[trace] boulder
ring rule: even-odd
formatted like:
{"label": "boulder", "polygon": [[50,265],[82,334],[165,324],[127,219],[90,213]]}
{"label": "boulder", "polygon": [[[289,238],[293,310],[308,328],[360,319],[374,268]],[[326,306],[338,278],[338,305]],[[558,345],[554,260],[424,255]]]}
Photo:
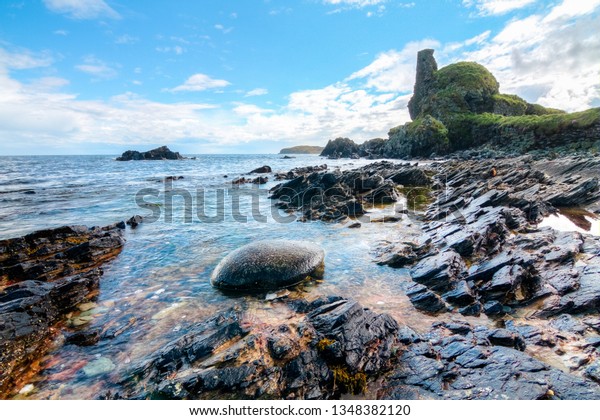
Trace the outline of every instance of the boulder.
{"label": "boulder", "polygon": [[309,242],[285,240],[265,240],[255,242],[242,247],[227,255],[217,266],[211,275],[211,282],[215,287],[226,290],[250,291],[257,290],[274,290],[294,285],[311,275],[318,276],[323,267],[324,253],[322,249]]}

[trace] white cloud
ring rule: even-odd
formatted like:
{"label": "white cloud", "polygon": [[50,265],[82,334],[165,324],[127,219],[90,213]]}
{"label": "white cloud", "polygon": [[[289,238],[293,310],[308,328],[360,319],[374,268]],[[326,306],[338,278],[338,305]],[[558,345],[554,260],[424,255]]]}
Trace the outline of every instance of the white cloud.
{"label": "white cloud", "polygon": [[160,47],[156,47],[156,51],[158,52],[165,53],[173,53],[177,55],[181,55],[188,50],[184,49],[186,48],[176,45],[174,46]]}
{"label": "white cloud", "polygon": [[35,54],[26,49],[20,49],[10,52],[0,47],[0,70],[4,69],[11,70],[20,70],[41,67],[46,67],[52,64],[53,61],[49,53],[45,52]]}
{"label": "white cloud", "polygon": [[406,44],[402,51],[391,50],[386,52],[380,53],[373,62],[364,68],[350,75],[347,80],[365,79],[365,87],[369,88],[373,88],[380,92],[412,92],[414,84],[414,77],[416,65],[416,57],[419,50],[426,48],[436,48],[440,46],[440,42],[433,40],[424,40]]}
{"label": "white cloud", "polygon": [[75,68],[80,71],[88,74],[94,77],[95,80],[107,80],[115,78],[118,74],[117,70],[110,66],[108,64],[94,56],[86,56],[82,64],[76,65]]}
{"label": "white cloud", "polygon": [[509,12],[523,8],[538,1],[536,0],[463,0],[463,5],[470,8],[475,8],[479,16],[502,15]]}
{"label": "white cloud", "polygon": [[126,34],[119,36],[115,39],[115,43],[120,44],[127,44],[131,45],[137,43],[139,40],[139,38]]}
{"label": "white cloud", "polygon": [[370,6],[378,5],[386,2],[388,0],[322,0],[326,4],[340,6],[347,6],[361,8],[365,7]]}
{"label": "white cloud", "polygon": [[55,13],[64,14],[68,17],[74,19],[81,20],[103,18],[119,19],[122,17],[103,0],[43,0],[44,3],[49,10]]}
{"label": "white cloud", "polygon": [[214,28],[220,31],[225,34],[227,34],[233,31],[234,28],[232,27],[228,27],[228,28],[221,24],[216,24],[215,23]]}
{"label": "white cloud", "polygon": [[219,79],[214,79],[205,74],[199,73],[193,75],[186,80],[183,84],[172,89],[169,90],[173,92],[186,91],[202,91],[210,89],[221,88],[229,86],[231,83],[225,80]]}
{"label": "white cloud", "polygon": [[63,29],[59,29],[54,31],[53,34],[61,36],[66,36],[70,33],[68,31]]}
{"label": "white cloud", "polygon": [[543,14],[527,16],[522,19],[510,21],[497,35],[481,44],[478,49],[464,53],[461,58],[478,62],[486,66],[498,78],[503,92],[519,94],[531,102],[538,102],[543,105],[573,111],[582,110],[591,106],[600,95],[600,34],[597,29],[600,25],[600,17],[598,13],[600,1],[594,0],[583,2],[564,0]]}
{"label": "white cloud", "polygon": [[567,20],[578,16],[582,16],[591,13],[598,8],[600,4],[600,0],[565,0],[560,4],[553,8],[551,12],[544,18],[544,23],[553,22],[559,20]]}
{"label": "white cloud", "polygon": [[255,89],[248,91],[245,96],[247,97],[258,96],[266,95],[268,94],[268,90],[264,88],[255,88]]}
{"label": "white cloud", "polygon": [[443,48],[444,53],[451,53],[457,50],[459,50],[465,47],[469,47],[475,45],[480,45],[489,39],[492,31],[488,30],[478,35],[473,37],[462,42],[452,42],[444,45],[444,50]]}

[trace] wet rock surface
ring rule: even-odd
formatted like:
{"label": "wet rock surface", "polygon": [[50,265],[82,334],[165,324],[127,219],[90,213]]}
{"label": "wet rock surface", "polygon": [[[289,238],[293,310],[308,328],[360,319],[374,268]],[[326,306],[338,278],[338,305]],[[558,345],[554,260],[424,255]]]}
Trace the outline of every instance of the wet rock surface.
{"label": "wet rock surface", "polygon": [[562,163],[538,161],[525,157],[495,161],[450,161],[432,164],[432,168],[438,171],[434,178],[436,198],[424,215],[423,236],[412,242],[405,241],[390,245],[379,253],[377,260],[380,264],[410,267],[412,280],[422,286],[410,288],[409,298],[419,309],[434,313],[447,310],[455,310],[470,316],[484,312],[491,316],[500,316],[535,303],[539,305],[535,317],[546,318],[565,313],[599,312],[600,284],[592,280],[600,273],[600,243],[599,238],[574,232],[558,232],[548,227],[539,229],[535,223],[556,210],[555,203],[567,203],[572,206],[597,205],[600,197],[597,174],[598,162],[593,159],[561,159]]}
{"label": "wet rock surface", "polygon": [[118,255],[124,243],[122,232],[126,224],[122,223],[100,228],[88,228],[84,226],[70,226],[39,231],[22,237],[0,241],[0,396],[10,391],[31,373],[35,362],[47,349],[56,331],[52,328],[70,311],[96,293],[102,272],[101,265]]}
{"label": "wet rock surface", "polygon": [[600,399],[600,387],[593,379],[597,371],[594,364],[589,367],[587,378],[565,372],[540,361],[526,352],[527,340],[520,333],[504,329],[493,330],[463,322],[436,323],[431,330],[421,336],[414,333],[407,339],[408,343],[402,350],[397,366],[386,378],[378,395],[381,399],[512,399]]}
{"label": "wet rock surface", "polygon": [[388,315],[374,313],[352,300],[338,297],[325,297],[312,302],[293,300],[277,303],[280,308],[288,311],[287,322],[280,324],[268,316],[262,319],[258,313],[251,319],[243,308],[235,307],[220,313],[194,326],[182,337],[170,343],[136,366],[121,379],[127,390],[118,397],[174,399],[245,398],[322,399],[337,398],[344,394],[363,393],[371,380],[392,369],[399,348],[398,323]]}
{"label": "wet rock surface", "polygon": [[358,217],[363,215],[367,212],[369,207],[394,203],[399,199],[398,187],[420,187],[429,185],[431,181],[429,174],[426,170],[409,164],[397,164],[390,162],[382,161],[353,170],[343,172],[339,171],[323,172],[319,170],[311,172],[305,172],[297,171],[294,178],[287,182],[278,185],[270,190],[271,198],[277,200],[275,205],[283,210],[293,212],[297,211],[301,213],[300,221],[317,220],[332,222],[339,222],[346,221],[348,217]]}
{"label": "wet rock surface", "polygon": [[246,291],[259,290],[275,290],[296,284],[303,280],[310,275],[319,275],[323,265],[324,253],[321,248],[309,242],[285,240],[265,240],[255,242],[235,250],[223,259],[214,270],[210,280],[213,286],[226,290]]}
{"label": "wet rock surface", "polygon": [[[599,160],[591,158],[562,158],[554,160],[536,160],[525,157],[495,160],[434,162],[434,200],[423,216],[423,236],[403,238],[378,249],[376,262],[409,270],[412,281],[406,285],[406,294],[416,309],[431,314],[459,314],[469,319],[479,319],[484,314],[501,327],[493,331],[471,326],[457,335],[452,327],[445,325],[439,330],[422,335],[405,352],[382,398],[502,399],[506,398],[543,399],[599,399],[596,382],[599,335],[598,325],[600,302],[600,237],[576,232],[560,232],[548,227],[537,227],[538,222],[564,206],[595,209],[600,203],[598,184]],[[574,223],[585,228],[581,220],[573,219]]]}

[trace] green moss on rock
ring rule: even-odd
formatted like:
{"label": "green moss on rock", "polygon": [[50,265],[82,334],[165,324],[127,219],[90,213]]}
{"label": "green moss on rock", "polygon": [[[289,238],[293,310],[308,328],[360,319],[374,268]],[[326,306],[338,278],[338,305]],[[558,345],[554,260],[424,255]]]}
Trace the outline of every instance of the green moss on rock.
{"label": "green moss on rock", "polygon": [[448,130],[442,122],[429,115],[426,115],[402,126],[396,127],[390,130],[388,143],[384,146],[384,155],[391,157],[400,158],[423,157],[429,157],[432,153],[441,154],[448,152],[449,148]]}
{"label": "green moss on rock", "polygon": [[388,142],[383,146],[384,156],[401,158],[414,157],[428,157],[433,153],[438,154],[470,148],[487,144],[517,152],[525,152],[537,149],[554,148],[568,151],[579,150],[594,150],[600,148],[600,112],[598,108],[572,114],[528,102],[516,95],[500,94],[498,80],[483,66],[473,62],[460,62],[438,69],[431,49],[419,51],[417,62],[417,73],[414,94],[409,103],[409,109],[413,122],[390,129]]}

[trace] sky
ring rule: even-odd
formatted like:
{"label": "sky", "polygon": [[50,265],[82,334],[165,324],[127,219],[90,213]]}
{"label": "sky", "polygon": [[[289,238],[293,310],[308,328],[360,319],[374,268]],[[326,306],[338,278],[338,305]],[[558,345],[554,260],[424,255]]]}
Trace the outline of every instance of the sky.
{"label": "sky", "polygon": [[600,0],[235,0],[3,0],[0,4],[0,155],[59,154],[118,154],[128,149],[146,150],[163,144],[184,154],[205,153],[275,153],[284,147],[303,144],[322,145],[334,137],[350,137],[358,143],[377,137],[386,137],[389,129],[411,120],[406,109],[414,84],[417,51],[431,47],[440,66],[463,60],[480,62],[499,79],[501,92],[517,94],[529,101],[574,112],[600,105]]}

